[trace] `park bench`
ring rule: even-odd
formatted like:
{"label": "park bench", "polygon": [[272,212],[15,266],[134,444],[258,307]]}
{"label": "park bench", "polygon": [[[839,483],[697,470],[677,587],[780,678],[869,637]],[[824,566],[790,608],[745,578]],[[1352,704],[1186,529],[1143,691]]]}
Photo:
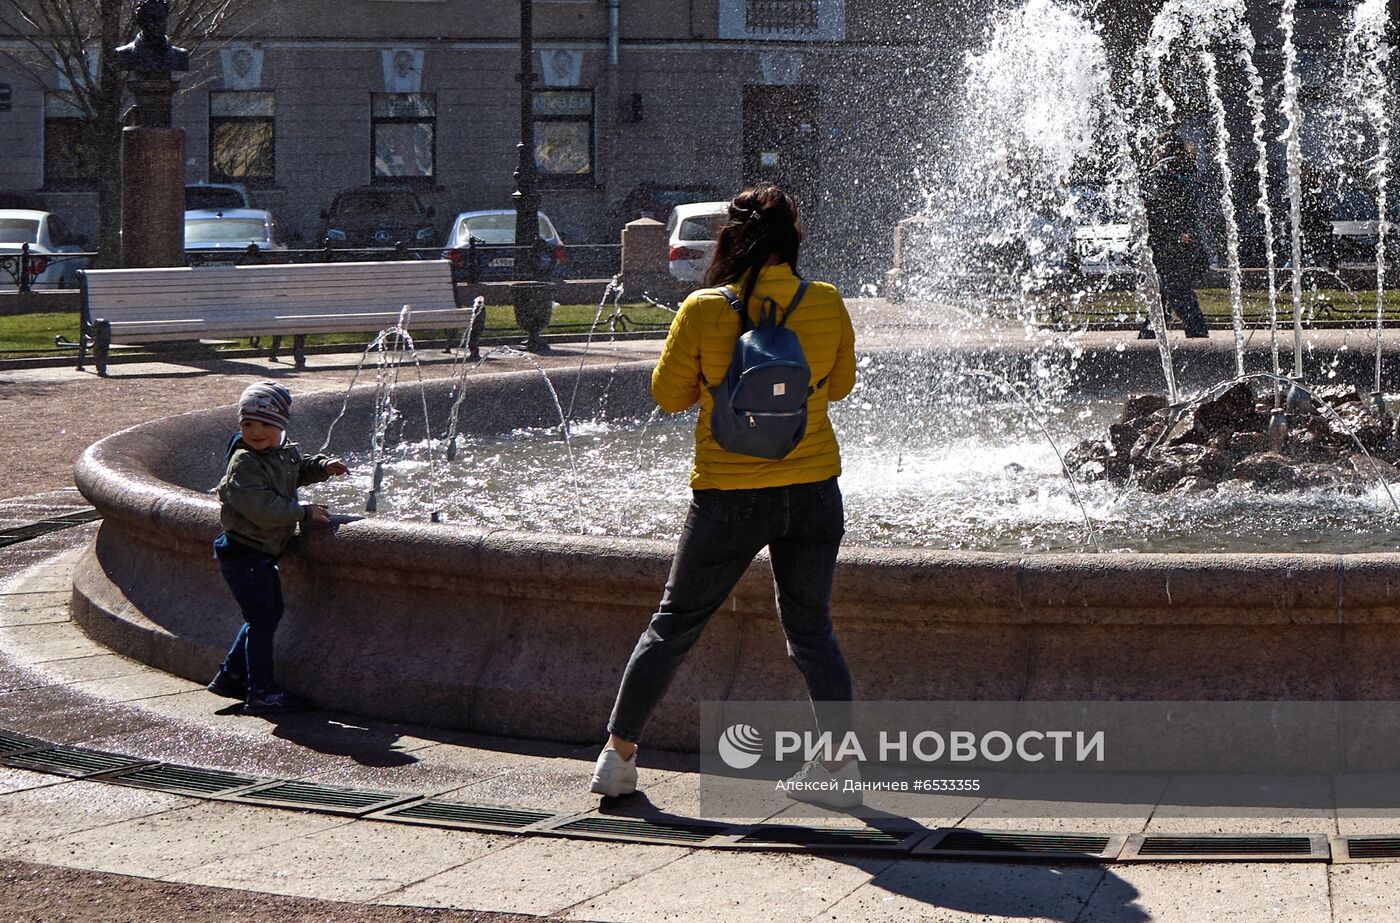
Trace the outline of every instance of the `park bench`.
{"label": "park bench", "polygon": [[448,260],[224,266],[217,267],[92,270],[80,272],[82,302],[77,369],[83,370],[89,344],[98,373],[105,376],[110,344],[187,341],[209,338],[274,337],[271,358],[275,359],[282,335],[293,335],[296,368],[305,366],[305,337],[311,334],[378,331],[395,325],[405,304],[411,307],[410,329],[463,328],[470,326],[471,310],[458,307]]}

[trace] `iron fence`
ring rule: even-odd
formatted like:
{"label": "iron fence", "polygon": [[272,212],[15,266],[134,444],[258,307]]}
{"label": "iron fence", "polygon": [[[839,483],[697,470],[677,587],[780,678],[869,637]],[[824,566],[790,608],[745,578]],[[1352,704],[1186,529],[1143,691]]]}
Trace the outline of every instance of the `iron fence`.
{"label": "iron fence", "polygon": [[[418,259],[449,259],[454,264],[453,279],[460,282],[507,281],[513,277],[514,259],[518,249],[512,244],[472,244],[459,248],[390,246],[370,248],[331,247],[291,249],[260,248],[254,243],[241,250],[215,251],[186,251],[186,264],[193,266],[220,264],[253,265],[259,264],[337,262]],[[79,269],[87,268],[100,255],[96,252],[60,253],[38,253],[25,243],[18,253],[0,254],[0,286],[25,294],[39,288],[62,288],[73,274],[63,273],[63,281],[48,281],[40,279],[51,267],[71,262]],[[547,274],[556,279],[610,278],[620,270],[621,244],[579,244],[550,248],[552,263]],[[560,260],[557,251],[563,251],[564,258]]]}

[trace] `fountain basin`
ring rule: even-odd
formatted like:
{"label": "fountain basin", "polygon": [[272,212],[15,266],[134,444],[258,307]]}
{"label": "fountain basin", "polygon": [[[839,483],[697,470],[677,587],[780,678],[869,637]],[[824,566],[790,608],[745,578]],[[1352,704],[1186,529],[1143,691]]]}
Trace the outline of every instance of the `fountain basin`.
{"label": "fountain basin", "polygon": [[[1400,616],[1400,554],[1017,554],[846,547],[832,598],[834,619],[862,700],[1400,699],[1400,653],[1392,642]],[[281,560],[288,614],[278,633],[278,670],[286,685],[326,708],[513,736],[588,742],[601,738],[623,666],[661,593],[673,549],[671,541],[478,530],[459,525],[362,519],[308,532]],[[234,414],[222,408],[159,420],[109,437],[91,447],[77,465],[77,485],[105,518],[74,574],[73,615],[91,636],[123,654],[199,682],[212,675],[240,619],[209,550],[219,528],[213,495]],[[770,570],[760,559],[712,621],[647,731],[650,746],[695,749],[701,701],[797,699],[805,694],[776,624]],[[537,372],[472,378],[462,413],[463,427],[479,433],[549,425],[555,407]],[[620,416],[647,413],[649,363],[584,371],[578,400]],[[1075,376],[1089,387],[1123,386],[1154,371],[1155,351],[1086,350]],[[341,394],[298,397],[292,435],[314,449],[341,408]],[[363,446],[372,411],[372,390],[354,391],[329,449],[340,452]],[[1193,368],[1205,376],[1233,361],[1229,352],[1204,343]],[[451,383],[426,387],[431,419],[446,419]],[[405,401],[410,439],[422,437],[414,385]],[[575,372],[560,373],[571,389]]]}

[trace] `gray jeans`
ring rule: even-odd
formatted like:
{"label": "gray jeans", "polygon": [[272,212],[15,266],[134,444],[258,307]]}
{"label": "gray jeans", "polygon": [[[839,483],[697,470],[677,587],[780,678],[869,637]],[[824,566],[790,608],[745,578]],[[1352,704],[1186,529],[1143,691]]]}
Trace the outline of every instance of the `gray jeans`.
{"label": "gray jeans", "polygon": [[839,738],[850,726],[851,677],[832,628],[829,605],[837,556],[844,530],[844,511],[836,477],[827,481],[761,489],[695,491],[660,605],[637,644],[626,668],[607,730],[625,741],[640,741],[647,722],[711,615],[723,604],[756,555],[763,547],[769,547],[780,623],[787,639],[787,653],[802,674],[815,707],[820,702],[821,730],[830,730]]}

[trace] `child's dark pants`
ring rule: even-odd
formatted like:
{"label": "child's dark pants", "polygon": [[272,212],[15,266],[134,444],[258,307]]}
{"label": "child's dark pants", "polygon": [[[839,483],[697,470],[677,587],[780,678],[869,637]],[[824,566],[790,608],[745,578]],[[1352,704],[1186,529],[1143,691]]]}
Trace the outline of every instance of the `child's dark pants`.
{"label": "child's dark pants", "polygon": [[282,591],[276,557],[227,540],[221,537],[221,543],[216,541],[215,552],[222,574],[241,609],[245,623],[238,632],[221,668],[226,672],[238,676],[246,676],[249,694],[270,690],[274,685],[273,658],[273,637],[284,611]]}

